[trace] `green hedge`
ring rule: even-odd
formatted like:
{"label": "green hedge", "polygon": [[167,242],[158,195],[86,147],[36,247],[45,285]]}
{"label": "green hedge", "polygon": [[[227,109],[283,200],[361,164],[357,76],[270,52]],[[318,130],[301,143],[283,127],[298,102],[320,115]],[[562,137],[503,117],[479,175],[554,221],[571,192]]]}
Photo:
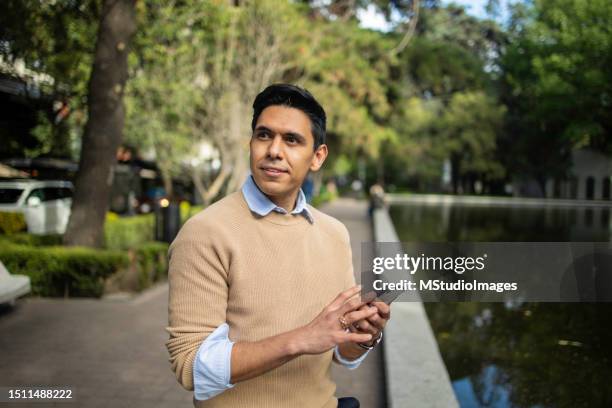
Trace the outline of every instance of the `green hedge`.
{"label": "green hedge", "polygon": [[[109,212],[106,217],[104,229],[105,241],[105,248],[114,250],[134,248],[154,240],[154,225],[155,221],[154,214],[146,214],[127,217],[121,217],[114,213]],[[61,235],[33,235],[21,232],[27,229],[24,216],[20,213],[0,212],[0,235],[0,240],[8,239],[12,242],[19,244],[40,246],[61,245],[62,239]],[[202,210],[203,206],[192,206],[187,202],[181,202],[180,208],[181,225],[189,218]]]}
{"label": "green hedge", "polygon": [[[131,248],[136,248],[146,242],[150,242],[154,240],[154,214],[141,215],[130,217],[119,217],[111,212],[107,217],[104,228],[106,249],[117,250],[123,250]],[[7,235],[0,235],[0,241],[8,241],[15,244],[34,246],[45,246],[62,245],[62,235],[58,234],[42,235],[29,234],[24,232]]]}
{"label": "green hedge", "polygon": [[119,217],[115,214],[111,213],[107,216],[104,228],[105,238],[105,245],[107,249],[124,249],[133,248],[138,246],[145,242],[154,241],[154,214],[147,214],[128,217]]}
{"label": "green hedge", "polygon": [[119,251],[98,250],[79,247],[66,248],[57,246],[38,247],[11,244],[0,247],[0,258],[10,272],[14,274],[21,274],[29,276],[31,280],[32,294],[43,296],[101,297],[104,290],[104,280],[121,268],[127,267],[129,263],[127,254]]}
{"label": "green hedge", "polygon": [[14,274],[22,274],[30,277],[33,295],[53,297],[101,297],[104,293],[105,280],[114,274],[134,270],[138,275],[138,286],[136,290],[142,290],[167,277],[167,259],[168,243],[148,242],[128,251],[106,250],[98,250],[80,247],[68,247],[55,246],[39,247],[18,245],[5,241],[0,246],[0,258],[10,272]]}
{"label": "green hedge", "polygon": [[27,225],[26,223],[24,214],[19,212],[14,212],[0,211],[0,234],[13,234],[27,229]]}
{"label": "green hedge", "polygon": [[312,201],[312,205],[317,208],[326,203],[335,200],[337,197],[337,195],[330,192],[326,190],[322,189],[322,190],[317,196],[313,197]]}
{"label": "green hedge", "polygon": [[[99,297],[104,294],[106,280],[110,277],[128,277],[128,281],[132,282],[126,290],[142,290],[167,277],[167,243],[153,241],[154,229],[154,215],[150,214],[128,217],[120,217],[109,212],[105,225],[106,250],[74,247],[62,247],[62,235],[35,235],[26,233],[0,234],[0,259],[11,273],[30,276],[33,295],[56,297]],[[202,208],[181,205],[181,218],[183,222]]]}
{"label": "green hedge", "polygon": [[40,235],[31,234],[25,233],[15,233],[17,234],[4,235],[0,235],[0,242],[7,242],[11,244],[23,245],[30,246],[55,246],[62,245],[62,235],[58,234]]}
{"label": "green hedge", "polygon": [[[105,245],[107,249],[121,249],[123,250],[140,247],[143,243],[154,241],[155,217],[153,213],[126,217],[121,217],[113,213],[108,213],[106,218],[105,227]],[[197,213],[202,210],[203,206],[192,206],[187,202],[180,203],[180,212],[181,224]]]}
{"label": "green hedge", "polygon": [[138,289],[141,290],[146,288],[158,281],[166,279],[167,275],[167,260],[168,244],[161,242],[147,242],[135,249],[135,262],[138,269]]}
{"label": "green hedge", "polygon": [[194,205],[192,206],[189,202],[185,201],[183,201],[180,205],[180,210],[181,224],[184,224],[187,220],[188,219],[199,212],[205,208],[201,205]]}

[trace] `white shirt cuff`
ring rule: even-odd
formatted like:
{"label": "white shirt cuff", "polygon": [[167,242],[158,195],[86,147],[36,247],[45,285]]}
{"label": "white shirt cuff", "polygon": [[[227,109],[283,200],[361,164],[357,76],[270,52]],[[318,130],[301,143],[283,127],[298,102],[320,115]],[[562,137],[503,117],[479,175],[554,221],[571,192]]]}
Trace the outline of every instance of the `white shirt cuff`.
{"label": "white shirt cuff", "polygon": [[230,384],[231,376],[231,352],[234,343],[228,338],[229,326],[227,323],[223,323],[209,335],[200,347],[194,360],[194,396],[196,400],[205,400],[213,397],[234,386],[234,384]]}
{"label": "white shirt cuff", "polygon": [[337,345],[334,349],[334,354],[338,362],[345,366],[346,367],[351,370],[356,369],[366,357],[370,351],[371,350],[367,350],[363,355],[354,360],[348,360],[342,357],[339,351],[339,347]]}

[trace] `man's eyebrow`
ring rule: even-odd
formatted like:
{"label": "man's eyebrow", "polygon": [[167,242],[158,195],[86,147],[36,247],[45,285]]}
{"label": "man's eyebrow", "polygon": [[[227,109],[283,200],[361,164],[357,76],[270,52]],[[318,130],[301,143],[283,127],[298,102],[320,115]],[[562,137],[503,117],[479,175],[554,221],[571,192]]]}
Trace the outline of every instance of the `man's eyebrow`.
{"label": "man's eyebrow", "polygon": [[293,137],[299,141],[301,142],[305,142],[306,140],[306,138],[302,135],[299,133],[290,131],[285,133],[284,136],[289,136]]}
{"label": "man's eyebrow", "polygon": [[272,133],[273,133],[272,130],[265,126],[261,125],[260,125],[255,128],[255,131],[266,131]]}
{"label": "man's eyebrow", "polygon": [[[289,136],[293,137],[297,139],[301,142],[305,142],[306,138],[301,134],[294,131],[291,131],[283,133],[283,136]],[[267,127],[263,125],[259,125],[255,128],[255,132],[264,132],[275,133],[274,131]]]}

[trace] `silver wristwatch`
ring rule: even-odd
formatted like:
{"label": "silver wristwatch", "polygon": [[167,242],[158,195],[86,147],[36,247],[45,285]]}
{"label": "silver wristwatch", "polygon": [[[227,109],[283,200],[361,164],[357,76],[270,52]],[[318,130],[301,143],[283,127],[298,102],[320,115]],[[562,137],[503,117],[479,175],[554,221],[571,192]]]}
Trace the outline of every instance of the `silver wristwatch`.
{"label": "silver wristwatch", "polygon": [[370,350],[374,348],[382,339],[383,333],[381,330],[379,333],[379,335],[375,341],[371,346],[368,346],[362,343],[357,343],[360,347],[366,350]]}

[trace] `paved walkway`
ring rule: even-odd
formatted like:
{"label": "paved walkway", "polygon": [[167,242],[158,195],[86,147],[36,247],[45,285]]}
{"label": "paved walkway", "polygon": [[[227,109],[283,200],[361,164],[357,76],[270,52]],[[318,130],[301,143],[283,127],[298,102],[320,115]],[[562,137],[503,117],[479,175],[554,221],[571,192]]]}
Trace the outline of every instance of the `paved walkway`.
{"label": "paved walkway", "polygon": [[[386,407],[385,374],[382,348],[384,344],[384,339],[379,346],[372,350],[357,370],[348,370],[334,364],[332,368],[332,376],[338,385],[336,396],[353,396],[359,399],[362,408],[371,408]],[[361,242],[372,241],[372,229],[367,213],[367,202],[350,199],[338,199],[322,208],[322,210],[343,222],[348,229],[350,234],[354,268],[357,282],[360,282]]]}
{"label": "paved walkway", "polygon": [[[0,403],[0,406],[73,407],[128,407],[132,408],[153,407],[175,408],[192,406],[192,394],[182,389],[170,369],[165,343],[167,336],[164,328],[167,324],[167,284],[163,283],[132,299],[119,300],[27,298],[18,301],[14,309],[1,308],[0,313],[0,386],[72,386],[76,402],[37,403],[33,404]],[[337,396],[351,395],[359,398],[364,408],[384,407],[384,374],[381,349],[375,349],[357,370],[351,371],[335,366],[332,374],[338,385]],[[323,209],[327,212],[342,220],[349,229],[353,245],[354,262],[358,271],[360,242],[371,239],[371,231],[366,214],[365,204],[351,200],[339,200]]]}
{"label": "paved walkway", "polygon": [[0,316],[0,347],[2,357],[0,363],[0,386],[33,385],[74,386],[75,403],[58,402],[52,403],[19,404],[15,403],[0,405],[17,407],[21,406],[104,407],[158,407],[171,408],[192,406],[192,394],[182,389],[170,369],[167,352],[164,345],[167,335],[164,328],[167,324],[167,284],[162,284],[131,301],[111,301],[88,299],[53,299],[27,298],[18,302],[16,309]]}

